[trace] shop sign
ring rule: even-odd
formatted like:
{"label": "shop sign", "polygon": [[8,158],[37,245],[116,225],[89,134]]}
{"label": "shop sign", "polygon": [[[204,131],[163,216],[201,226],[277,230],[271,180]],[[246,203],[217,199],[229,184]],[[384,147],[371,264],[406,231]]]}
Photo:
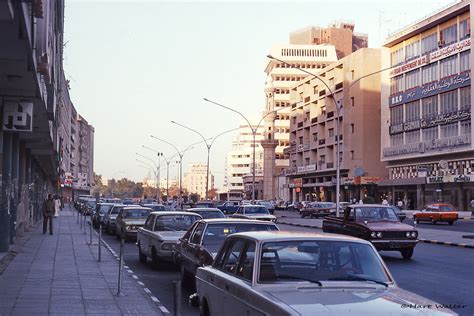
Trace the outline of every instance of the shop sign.
{"label": "shop sign", "polygon": [[345,177],[343,178],[342,179],[342,184],[345,185],[350,185],[354,184],[354,177]]}
{"label": "shop sign", "polygon": [[470,182],[474,182],[474,175],[448,175],[444,176],[435,176],[427,177],[426,180],[427,184],[442,183],[449,183]]}
{"label": "shop sign", "polygon": [[442,176],[430,176],[432,177],[427,177],[426,179],[426,183],[428,184],[439,183],[443,183],[444,177]]}
{"label": "shop sign", "polygon": [[458,176],[453,176],[453,182],[474,182],[474,175],[456,175]]}
{"label": "shop sign", "polygon": [[389,99],[389,106],[394,106],[409,102],[410,102],[441,93],[458,88],[470,85],[471,78],[470,77],[470,70],[462,73],[441,79],[435,82],[430,83],[393,95]]}
{"label": "shop sign", "polygon": [[360,180],[360,184],[375,184],[379,182],[380,180],[380,178],[379,177],[375,177],[363,176]]}
{"label": "shop sign", "polygon": [[5,102],[3,106],[3,131],[20,132],[32,132],[33,128],[33,103],[25,102]]}
{"label": "shop sign", "polygon": [[390,72],[390,76],[396,76],[412,70],[432,62],[435,62],[439,60],[453,55],[471,48],[471,38],[466,39],[448,46],[420,57],[400,66],[395,68]]}
{"label": "shop sign", "polygon": [[316,171],[316,165],[314,164],[310,165],[300,166],[299,165],[297,169],[298,173],[304,173],[309,172]]}
{"label": "shop sign", "polygon": [[294,187],[299,188],[303,187],[302,186],[302,178],[295,178],[294,180],[293,178],[293,183]]}
{"label": "shop sign", "polygon": [[403,124],[391,125],[389,131],[390,135],[401,133],[422,128],[429,128],[434,126],[447,124],[452,123],[459,121],[470,120],[471,118],[471,112],[467,110],[460,110],[455,112],[440,114],[432,118],[416,120],[416,121],[404,123]]}
{"label": "shop sign", "polygon": [[445,149],[468,145],[471,144],[471,134],[467,134],[463,135],[440,139],[416,143],[397,146],[389,147],[383,149],[383,156],[388,157],[427,152],[432,151],[441,151]]}

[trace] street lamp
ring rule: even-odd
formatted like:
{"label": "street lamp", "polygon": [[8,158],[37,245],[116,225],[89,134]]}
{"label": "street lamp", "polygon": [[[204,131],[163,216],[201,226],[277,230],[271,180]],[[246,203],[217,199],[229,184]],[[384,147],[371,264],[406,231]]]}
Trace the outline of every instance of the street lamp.
{"label": "street lamp", "polygon": [[252,203],[255,203],[255,180],[256,170],[255,172],[256,164],[255,160],[256,152],[255,154],[256,148],[256,134],[259,127],[262,122],[268,115],[272,114],[289,107],[289,106],[282,107],[278,109],[271,111],[267,112],[261,119],[258,123],[255,128],[251,125],[250,121],[240,112],[232,108],[216,102],[208,99],[207,98],[203,98],[203,100],[207,102],[212,103],[223,108],[231,111],[238,114],[239,115],[246,121],[252,133],[253,139],[253,153],[252,182],[253,180],[252,189]]}
{"label": "street lamp", "polygon": [[236,128],[229,130],[223,132],[212,138],[212,142],[208,143],[204,136],[199,132],[185,125],[184,125],[172,120],[171,123],[175,124],[191,131],[199,135],[203,140],[207,148],[207,163],[206,182],[206,186],[205,199],[208,200],[209,186],[209,180],[210,164],[209,166],[210,160],[210,151],[213,144],[218,137],[226,133],[237,130],[239,128]]}
{"label": "street lamp", "polygon": [[158,165],[156,164],[154,160],[148,157],[137,152],[136,155],[137,155],[148,160],[152,162],[156,169],[156,172],[154,172],[156,181],[157,181],[156,187],[157,189],[157,199],[159,203],[161,199],[160,189],[159,187],[160,175],[160,162],[158,162]]}
{"label": "street lamp", "polygon": [[278,61],[288,66],[299,70],[307,74],[320,81],[329,91],[335,106],[336,110],[336,116],[337,120],[336,129],[337,140],[336,147],[337,152],[336,153],[336,216],[339,216],[340,194],[340,137],[339,133],[340,113],[340,109],[342,108],[345,97],[347,92],[349,92],[353,85],[354,85],[362,79],[382,72],[393,68],[396,66],[387,67],[371,73],[362,76],[352,81],[347,90],[342,92],[341,98],[338,101],[332,90],[328,85],[321,77],[306,70],[295,66],[287,62],[272,56],[273,55],[267,55],[267,58]]}

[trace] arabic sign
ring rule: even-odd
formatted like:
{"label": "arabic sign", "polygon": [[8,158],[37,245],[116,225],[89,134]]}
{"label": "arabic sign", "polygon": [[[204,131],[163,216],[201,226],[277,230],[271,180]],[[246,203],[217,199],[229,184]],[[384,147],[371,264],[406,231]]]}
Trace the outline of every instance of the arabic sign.
{"label": "arabic sign", "polygon": [[33,103],[21,102],[5,102],[3,108],[3,131],[8,131],[19,132],[17,131],[26,132],[31,132],[33,127],[32,121],[33,115]]}
{"label": "arabic sign", "polygon": [[302,173],[316,171],[316,165],[314,164],[310,165],[300,166],[298,166],[297,171],[298,173]]}
{"label": "arabic sign", "polygon": [[474,182],[474,175],[466,175],[462,174],[464,175],[456,175],[436,176],[426,177],[426,182],[427,184],[440,183],[450,183],[455,182],[453,183],[462,182]]}
{"label": "arabic sign", "polygon": [[431,151],[441,151],[444,149],[457,147],[471,144],[471,137],[470,133],[465,135],[455,136],[453,137],[445,138],[422,142],[390,147],[383,149],[383,156],[386,157],[396,156],[419,153],[423,153]]}
{"label": "arabic sign", "polygon": [[441,79],[438,81],[430,83],[393,95],[389,99],[389,106],[394,106],[405,103],[410,102],[441,93],[458,88],[470,85],[470,70],[462,73]]}
{"label": "arabic sign", "polygon": [[401,133],[422,128],[427,128],[439,125],[442,125],[457,122],[457,121],[470,120],[471,118],[471,112],[467,110],[460,110],[453,112],[449,113],[439,114],[432,118],[426,119],[422,119],[414,121],[390,126],[389,131],[390,135]]}
{"label": "arabic sign", "polygon": [[469,38],[462,41],[453,44],[433,52],[427,55],[422,56],[398,67],[393,69],[390,73],[390,76],[394,76],[399,75],[414,69],[432,62],[435,62],[439,60],[453,55],[468,49],[470,49],[471,43],[471,39]]}

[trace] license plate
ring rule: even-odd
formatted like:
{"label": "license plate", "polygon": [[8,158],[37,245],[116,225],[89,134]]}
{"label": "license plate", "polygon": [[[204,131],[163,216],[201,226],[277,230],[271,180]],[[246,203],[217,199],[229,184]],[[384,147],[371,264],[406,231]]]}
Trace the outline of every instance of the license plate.
{"label": "license plate", "polygon": [[393,248],[392,249],[396,248],[400,248],[401,244],[399,243],[394,242],[390,242],[389,244],[389,248]]}

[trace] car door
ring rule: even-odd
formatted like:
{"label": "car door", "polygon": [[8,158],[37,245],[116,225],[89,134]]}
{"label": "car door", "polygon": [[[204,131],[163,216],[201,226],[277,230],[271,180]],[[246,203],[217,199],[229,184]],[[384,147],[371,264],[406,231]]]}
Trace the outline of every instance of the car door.
{"label": "car door", "polygon": [[153,230],[155,219],[156,216],[154,214],[150,214],[145,222],[145,223],[142,229],[139,229],[137,237],[140,241],[140,245],[142,252],[144,252],[147,256],[151,256],[150,241],[151,237],[151,233]]}
{"label": "car door", "polygon": [[196,226],[188,241],[183,244],[183,259],[182,263],[184,266],[185,270],[189,272],[194,274],[196,270],[198,264],[199,258],[199,251],[202,239],[203,234],[206,226],[206,222],[199,222]]}

